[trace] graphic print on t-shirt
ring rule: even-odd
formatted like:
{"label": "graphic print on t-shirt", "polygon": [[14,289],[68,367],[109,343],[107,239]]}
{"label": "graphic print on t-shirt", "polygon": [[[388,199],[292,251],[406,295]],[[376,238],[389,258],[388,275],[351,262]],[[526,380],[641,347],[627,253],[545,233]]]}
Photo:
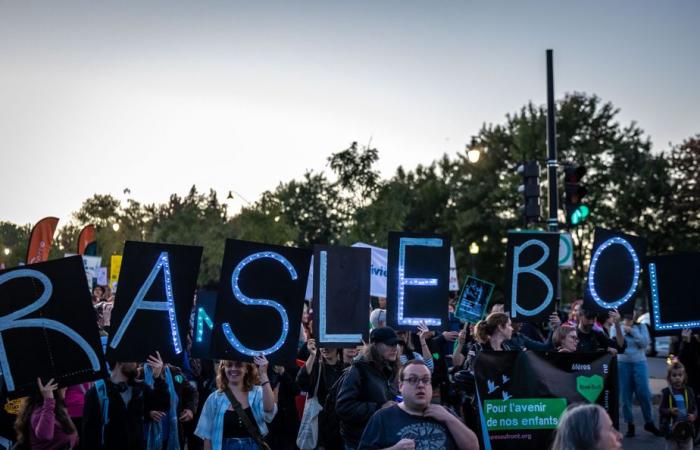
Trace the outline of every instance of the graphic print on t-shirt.
{"label": "graphic print on t-shirt", "polygon": [[425,421],[423,422],[410,424],[401,428],[397,434],[400,439],[412,439],[415,443],[415,450],[431,450],[447,448],[447,438],[445,429],[441,424]]}

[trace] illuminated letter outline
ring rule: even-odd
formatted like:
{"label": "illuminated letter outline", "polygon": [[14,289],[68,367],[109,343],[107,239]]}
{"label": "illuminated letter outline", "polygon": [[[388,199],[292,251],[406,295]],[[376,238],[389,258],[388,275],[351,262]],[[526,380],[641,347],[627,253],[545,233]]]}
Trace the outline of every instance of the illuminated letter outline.
{"label": "illuminated letter outline", "polygon": [[275,301],[266,299],[252,299],[243,294],[238,285],[238,281],[242,270],[250,263],[259,259],[269,258],[279,262],[286,268],[290,275],[292,280],[297,280],[298,276],[296,271],[290,262],[283,256],[275,252],[267,251],[252,254],[241,260],[235,268],[231,277],[232,286],[234,297],[243,304],[248,306],[255,305],[273,307],[280,315],[282,320],[283,328],[280,338],[269,348],[262,350],[253,350],[246,347],[238,340],[228,322],[222,323],[222,328],[225,336],[230,345],[236,349],[239,353],[250,356],[267,355],[275,352],[280,349],[286,340],[289,330],[289,321],[287,313],[283,306]]}
{"label": "illuminated letter outline", "polygon": [[700,327],[700,321],[676,322],[663,323],[661,320],[658,290],[658,283],[656,271],[656,264],[651,262],[648,266],[652,300],[652,306],[654,318],[654,330],[676,330],[688,328],[696,328]]}
{"label": "illuminated letter outline", "polygon": [[417,238],[401,237],[399,241],[398,281],[398,289],[397,296],[398,304],[397,323],[400,325],[418,325],[423,321],[429,326],[441,326],[442,322],[440,318],[404,318],[404,308],[405,286],[438,286],[438,279],[434,278],[405,278],[405,274],[406,246],[413,246],[443,247],[443,240],[439,238]]}
{"label": "illuminated letter outline", "polygon": [[[133,302],[122,321],[109,346],[116,349],[135,314],[139,310],[167,311],[170,323],[170,333],[172,338],[175,354],[180,354],[183,350],[181,344],[178,327],[173,294],[168,253],[164,251],[160,253],[156,263],[153,267],[146,280],[139,290]],[[149,301],[144,299],[159,273],[162,267],[165,283],[166,301]]]}
{"label": "illuminated letter outline", "polygon": [[50,319],[39,318],[25,319],[20,318],[43,307],[49,300],[53,291],[53,287],[49,278],[41,272],[31,269],[21,269],[0,275],[0,286],[9,280],[26,277],[34,278],[40,281],[44,287],[44,291],[40,297],[29,305],[14,312],[0,318],[0,367],[4,375],[8,391],[13,391],[15,387],[2,336],[2,331],[18,328],[47,328],[61,333],[76,343],[87,355],[94,371],[100,371],[100,362],[95,352],[85,339],[63,323]]}
{"label": "illuminated letter outline", "polygon": [[206,312],[203,307],[198,307],[197,319],[196,326],[197,331],[196,332],[196,342],[202,342],[203,340],[204,323],[206,323],[207,327],[213,331],[214,325],[212,321]]}
{"label": "illuminated letter outline", "polygon": [[[552,284],[548,277],[535,268],[542,265],[548,259],[550,251],[548,246],[540,240],[535,239],[531,239],[519,246],[514,246],[513,263],[513,269],[511,290],[512,306],[511,317],[517,317],[518,313],[525,316],[535,316],[549,306],[553,297],[554,292]],[[546,297],[538,307],[531,310],[524,309],[518,304],[517,297],[518,290],[517,285],[518,278],[521,273],[528,273],[533,275],[540,279],[545,285],[548,291]],[[523,250],[533,245],[540,247],[543,251],[543,255],[534,263],[530,265],[521,267],[519,264],[519,257]]]}
{"label": "illuminated letter outline", "polygon": [[327,333],[327,313],[326,309],[327,297],[327,291],[326,287],[327,283],[327,251],[320,251],[319,260],[319,332],[320,338],[319,343],[329,342],[338,343],[351,343],[362,344],[362,334],[331,334]]}
{"label": "illuminated letter outline", "polygon": [[[631,244],[626,240],[618,236],[616,236],[607,240],[597,248],[591,259],[588,280],[588,287],[592,298],[598,305],[605,309],[615,309],[627,302],[633,296],[637,289],[639,281],[640,267],[640,263],[637,255]],[[634,272],[632,284],[627,293],[618,300],[607,302],[598,295],[595,285],[595,272],[598,260],[603,251],[613,245],[622,245],[628,252],[631,255],[634,267]]]}

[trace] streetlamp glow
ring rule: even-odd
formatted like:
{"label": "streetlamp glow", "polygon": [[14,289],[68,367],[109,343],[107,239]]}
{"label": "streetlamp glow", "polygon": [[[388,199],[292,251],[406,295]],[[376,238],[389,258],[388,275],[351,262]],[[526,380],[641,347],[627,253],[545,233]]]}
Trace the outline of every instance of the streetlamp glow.
{"label": "streetlamp glow", "polygon": [[7,248],[4,248],[3,252],[5,256],[9,256],[11,252],[11,249],[6,247]]}
{"label": "streetlamp glow", "polygon": [[119,223],[114,223],[112,226],[112,227],[115,232],[119,231],[120,227]]}
{"label": "streetlamp glow", "polygon": [[473,164],[478,162],[480,158],[481,152],[478,148],[472,148],[467,151],[467,157],[469,161],[469,162]]}
{"label": "streetlamp glow", "polygon": [[475,255],[479,253],[479,246],[476,242],[472,242],[469,247],[469,252],[470,254]]}

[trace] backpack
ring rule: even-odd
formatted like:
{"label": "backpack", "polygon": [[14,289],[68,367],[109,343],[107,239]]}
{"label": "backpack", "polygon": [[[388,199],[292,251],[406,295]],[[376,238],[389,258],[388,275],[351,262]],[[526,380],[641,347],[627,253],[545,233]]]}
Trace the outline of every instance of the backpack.
{"label": "backpack", "polygon": [[[336,404],[339,391],[345,379],[347,378],[350,371],[353,366],[351,365],[344,369],[340,376],[328,391],[323,406],[322,416],[319,423],[320,432],[323,437],[336,437],[340,436],[340,421],[337,415],[336,408]],[[327,439],[322,439],[322,442],[327,442]],[[360,370],[360,374],[362,377],[362,371]]]}

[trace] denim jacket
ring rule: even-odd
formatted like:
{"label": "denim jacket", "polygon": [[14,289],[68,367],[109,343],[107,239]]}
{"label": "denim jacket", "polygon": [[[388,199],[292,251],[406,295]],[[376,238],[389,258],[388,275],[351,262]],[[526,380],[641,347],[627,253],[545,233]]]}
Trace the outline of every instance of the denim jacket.
{"label": "denim jacket", "polygon": [[[209,439],[212,443],[212,450],[221,450],[223,439],[224,415],[231,405],[225,393],[217,390],[208,397],[204,405],[195,433],[199,437],[203,439]],[[275,404],[272,412],[268,413],[263,410],[263,391],[261,386],[254,386],[252,390],[248,393],[248,401],[257,424],[262,435],[264,436],[269,432],[266,423],[271,423],[277,412],[277,405]]]}

